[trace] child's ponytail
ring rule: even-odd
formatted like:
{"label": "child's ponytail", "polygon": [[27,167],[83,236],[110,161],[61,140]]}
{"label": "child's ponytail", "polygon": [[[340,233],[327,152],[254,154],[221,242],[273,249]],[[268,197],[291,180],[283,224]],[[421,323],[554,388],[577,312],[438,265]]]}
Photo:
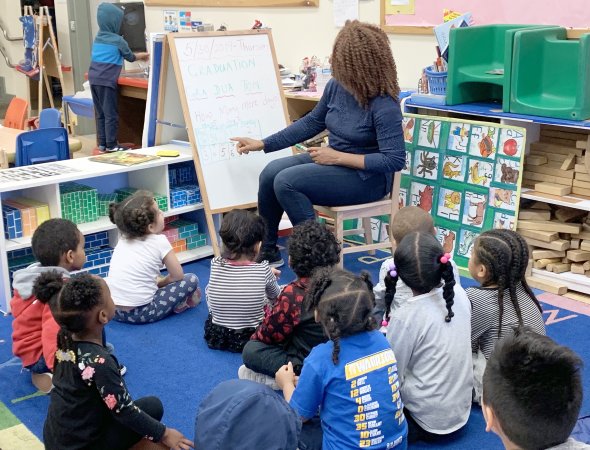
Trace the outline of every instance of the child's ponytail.
{"label": "child's ponytail", "polygon": [[452,308],[454,302],[454,287],[456,283],[454,273],[453,267],[445,253],[440,259],[447,259],[446,263],[441,261],[442,271],[441,276],[444,281],[443,292],[443,297],[445,300],[448,313],[444,320],[449,323],[454,315]]}
{"label": "child's ponytail", "polygon": [[339,363],[340,342],[341,333],[339,328],[338,323],[332,315],[325,325],[329,338],[333,341],[333,345],[332,360],[335,366]]}
{"label": "child's ponytail", "polygon": [[387,274],[384,280],[385,288],[386,286],[385,295],[385,316],[381,326],[387,326],[390,319],[390,315],[391,307],[396,291],[396,287],[398,279],[397,271],[395,265],[392,261],[389,266]]}
{"label": "child's ponytail", "polygon": [[57,272],[52,270],[41,274],[35,281],[33,288],[33,293],[37,299],[43,303],[49,303],[52,313],[60,325],[60,330],[57,337],[58,348],[65,351],[72,348],[72,335],[63,324],[58,321],[61,309],[60,304],[59,297],[63,289],[65,283],[62,275]]}

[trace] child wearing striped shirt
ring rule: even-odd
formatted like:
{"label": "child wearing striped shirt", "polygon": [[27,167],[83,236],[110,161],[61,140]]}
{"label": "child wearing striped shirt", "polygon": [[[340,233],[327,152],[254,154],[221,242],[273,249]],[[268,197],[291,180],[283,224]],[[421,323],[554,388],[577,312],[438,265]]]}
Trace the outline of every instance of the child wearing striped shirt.
{"label": "child wearing striped shirt", "polygon": [[265,227],[263,219],[252,212],[234,209],[225,215],[220,230],[222,245],[221,257],[212,258],[210,277],[206,291],[209,316],[205,324],[205,340],[210,348],[240,353],[264,317],[265,306],[276,299],[281,290],[277,282],[280,271],[270,267],[267,261],[259,263],[255,262],[264,235]]}
{"label": "child wearing striped shirt", "polygon": [[529,258],[528,246],[525,240],[516,231],[495,229],[484,232],[475,240],[471,257],[469,261],[469,271],[474,280],[480,283],[479,287],[467,288],[466,292],[472,306],[471,325],[471,339],[474,367],[474,401],[480,402],[481,397],[483,372],[497,342],[509,335],[519,326],[527,326],[540,335],[546,335],[541,306],[526,281],[525,274]]}

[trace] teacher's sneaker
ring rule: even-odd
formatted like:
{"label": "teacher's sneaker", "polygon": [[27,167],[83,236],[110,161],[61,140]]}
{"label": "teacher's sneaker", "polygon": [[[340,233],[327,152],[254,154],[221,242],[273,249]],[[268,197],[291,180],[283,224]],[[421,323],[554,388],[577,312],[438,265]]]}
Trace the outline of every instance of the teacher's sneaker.
{"label": "teacher's sneaker", "polygon": [[280,267],[284,265],[284,261],[278,248],[275,245],[274,249],[262,249],[256,259],[256,263],[257,262],[267,261],[270,267],[276,268]]}

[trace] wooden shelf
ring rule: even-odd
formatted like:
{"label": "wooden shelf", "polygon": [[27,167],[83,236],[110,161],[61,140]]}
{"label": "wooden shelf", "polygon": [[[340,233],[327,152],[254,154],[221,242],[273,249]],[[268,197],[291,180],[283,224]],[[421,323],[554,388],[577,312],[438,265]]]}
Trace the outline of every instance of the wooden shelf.
{"label": "wooden shelf", "polygon": [[590,198],[586,198],[574,195],[558,196],[541,193],[532,189],[522,188],[521,191],[521,198],[539,201],[552,204],[570,208],[578,209],[586,211],[590,211]]}

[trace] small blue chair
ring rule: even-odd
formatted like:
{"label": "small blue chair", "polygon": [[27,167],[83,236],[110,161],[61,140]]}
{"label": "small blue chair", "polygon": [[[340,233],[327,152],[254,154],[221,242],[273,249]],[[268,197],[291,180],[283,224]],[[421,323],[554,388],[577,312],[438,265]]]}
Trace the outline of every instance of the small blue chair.
{"label": "small blue chair", "polygon": [[61,114],[58,109],[52,108],[48,108],[42,110],[39,116],[39,129],[50,128],[57,128],[62,126],[61,121]]}
{"label": "small blue chair", "polygon": [[17,136],[15,162],[16,167],[43,163],[69,159],[69,149],[68,134],[66,129],[62,127],[54,127],[35,130],[22,133]]}

